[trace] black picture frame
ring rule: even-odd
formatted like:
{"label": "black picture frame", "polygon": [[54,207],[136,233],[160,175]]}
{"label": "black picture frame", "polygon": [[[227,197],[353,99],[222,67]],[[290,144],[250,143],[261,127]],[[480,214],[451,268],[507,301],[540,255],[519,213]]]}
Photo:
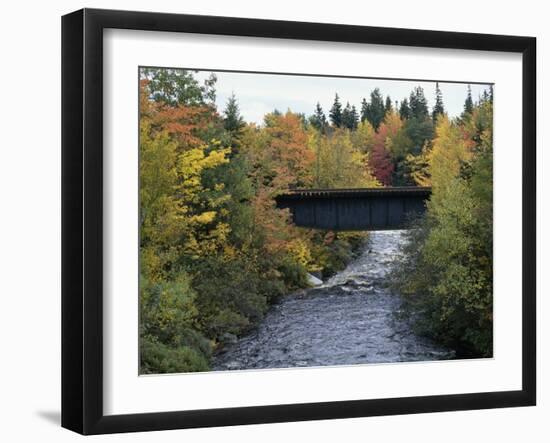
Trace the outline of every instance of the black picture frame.
{"label": "black picture frame", "polygon": [[[63,16],[62,21],[62,426],[83,434],[93,434],[296,421],[524,406],[536,405],[536,84],[536,38],[526,37],[371,27],[173,14],[84,9]],[[103,310],[102,288],[103,248],[103,152],[102,148],[103,126],[103,30],[108,28],[309,40],[508,52],[522,54],[523,78],[522,83],[522,168],[523,222],[522,247],[522,390],[493,392],[297,404],[289,404],[122,415],[103,415],[103,344],[102,340]]]}

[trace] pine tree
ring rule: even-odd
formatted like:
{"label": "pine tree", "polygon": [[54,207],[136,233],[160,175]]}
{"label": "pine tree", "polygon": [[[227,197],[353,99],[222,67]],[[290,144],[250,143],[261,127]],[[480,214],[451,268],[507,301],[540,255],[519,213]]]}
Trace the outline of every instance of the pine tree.
{"label": "pine tree", "polygon": [[411,118],[415,118],[421,120],[423,120],[429,117],[429,112],[427,103],[427,99],[425,98],[424,91],[422,87],[419,86],[414,88],[410,95],[409,100],[409,104],[411,112]]}
{"label": "pine tree", "polygon": [[375,88],[370,95],[370,101],[367,105],[366,110],[366,118],[371,124],[377,132],[380,125],[384,118],[385,114],[385,108],[384,101],[379,89]]}
{"label": "pine tree", "polygon": [[393,108],[392,103],[392,101],[389,95],[386,97],[385,106],[385,115],[389,114],[388,113],[392,112]]}
{"label": "pine tree", "polygon": [[314,114],[310,117],[309,121],[311,125],[315,127],[318,131],[324,132],[326,129],[328,123],[326,117],[322,108],[319,102],[318,102],[316,106]]}
{"label": "pine tree", "polygon": [[406,120],[410,118],[411,116],[411,112],[407,98],[403,99],[399,108],[399,112],[401,120]]}
{"label": "pine tree", "polygon": [[342,112],[342,126],[351,129],[351,124],[352,126],[351,119],[351,106],[349,102],[347,102]]}
{"label": "pine tree", "polygon": [[487,90],[485,89],[484,89],[482,94],[480,98],[480,102],[488,102],[489,100],[489,94]]}
{"label": "pine tree", "polygon": [[464,105],[464,111],[462,115],[462,117],[466,117],[467,115],[471,115],[473,111],[473,103],[471,89],[471,85],[468,85],[467,94],[467,96]]}
{"label": "pine tree", "polygon": [[357,129],[359,121],[359,116],[356,108],[355,105],[353,105],[351,111],[351,119],[353,123],[352,128],[350,128],[354,130]]}
{"label": "pine tree", "polygon": [[340,102],[338,94],[336,92],[334,102],[329,114],[330,119],[334,127],[341,127],[343,122],[342,121],[342,106]]}
{"label": "pine tree", "polygon": [[434,122],[434,124],[437,120],[437,117],[444,114],[445,113],[442,96],[442,93],[438,82],[436,82],[436,90],[435,94],[436,96],[435,100],[435,104],[432,111],[432,118]]}
{"label": "pine tree", "polygon": [[347,128],[353,130],[357,128],[358,120],[357,112],[355,106],[351,106],[348,101],[342,113],[342,126]]}
{"label": "pine tree", "polygon": [[360,118],[362,123],[363,122],[367,119],[368,109],[368,103],[366,99],[364,98],[363,97],[361,104],[361,113]]}
{"label": "pine tree", "polygon": [[224,128],[228,131],[232,133],[237,133],[246,125],[240,113],[239,107],[234,93],[232,93],[227,102],[226,107],[224,111]]}

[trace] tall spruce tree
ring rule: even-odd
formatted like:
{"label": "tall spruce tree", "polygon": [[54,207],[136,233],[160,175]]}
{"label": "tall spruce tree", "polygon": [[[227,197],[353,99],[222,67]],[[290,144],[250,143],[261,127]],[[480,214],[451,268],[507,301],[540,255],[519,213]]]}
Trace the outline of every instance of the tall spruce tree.
{"label": "tall spruce tree", "polygon": [[224,129],[228,132],[232,149],[230,155],[231,157],[239,153],[241,144],[240,140],[242,135],[242,131],[246,124],[240,113],[238,102],[233,92],[228,100],[223,114],[224,116],[223,121]]}
{"label": "tall spruce tree", "polygon": [[401,120],[408,120],[411,116],[411,112],[407,98],[406,98],[402,100],[399,108],[399,112]]}
{"label": "tall spruce tree", "polygon": [[338,94],[336,92],[334,102],[329,114],[330,119],[333,125],[333,126],[338,127],[338,128],[342,126],[342,106],[340,102]]}
{"label": "tall spruce tree", "polygon": [[353,126],[354,127],[350,128],[354,130],[357,129],[359,121],[359,115],[355,106],[356,105],[353,105],[351,111],[351,119],[353,123]]}
{"label": "tall spruce tree", "polygon": [[427,103],[427,99],[425,97],[423,87],[418,86],[413,89],[410,95],[409,100],[409,104],[411,112],[411,118],[415,118],[419,120],[423,120],[429,117],[429,112]]}
{"label": "tall spruce tree", "polygon": [[326,117],[324,112],[319,102],[318,102],[315,109],[314,113],[309,119],[310,124],[320,131],[325,132],[327,125],[328,125]]}
{"label": "tall spruce tree", "polygon": [[366,113],[366,118],[371,124],[376,131],[377,131],[380,125],[384,118],[385,114],[385,106],[383,98],[380,92],[379,88],[375,88],[370,95],[370,101],[367,106]]}
{"label": "tall spruce tree", "polygon": [[368,106],[369,106],[368,102],[364,97],[361,102],[361,107],[360,118],[361,122],[364,122],[367,118],[368,110]]}
{"label": "tall spruce tree", "polygon": [[472,114],[474,105],[473,102],[471,90],[471,85],[468,85],[467,92],[467,96],[464,103],[464,110],[462,116],[464,117]]}
{"label": "tall spruce tree", "polygon": [[435,124],[436,120],[437,122],[437,117],[444,114],[445,112],[443,102],[442,93],[438,82],[436,82],[435,99],[435,104],[432,111],[432,118]]}
{"label": "tall spruce tree", "polygon": [[232,93],[227,102],[224,112],[224,128],[228,131],[232,133],[237,133],[246,125],[240,113],[239,107],[234,93]]}
{"label": "tall spruce tree", "polygon": [[385,106],[385,115],[392,112],[393,108],[392,101],[389,95],[386,97]]}
{"label": "tall spruce tree", "polygon": [[419,86],[414,88],[409,97],[410,116],[405,127],[406,134],[411,142],[411,147],[410,152],[414,155],[420,154],[425,143],[433,138],[433,132],[434,128],[433,121],[430,115],[426,98],[422,87]]}
{"label": "tall spruce tree", "polygon": [[357,128],[358,122],[357,112],[354,105],[352,107],[348,101],[342,113],[342,126],[347,128],[353,130]]}
{"label": "tall spruce tree", "polygon": [[349,102],[347,102],[342,112],[342,126],[348,128],[350,128],[351,124],[351,106]]}

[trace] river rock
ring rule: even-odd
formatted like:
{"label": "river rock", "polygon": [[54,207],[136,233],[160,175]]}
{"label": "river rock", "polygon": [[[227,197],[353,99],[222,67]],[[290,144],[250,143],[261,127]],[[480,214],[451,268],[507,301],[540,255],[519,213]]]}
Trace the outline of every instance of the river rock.
{"label": "river rock", "polygon": [[308,280],[308,284],[312,286],[319,286],[323,284],[323,281],[313,275],[308,273],[307,276]]}

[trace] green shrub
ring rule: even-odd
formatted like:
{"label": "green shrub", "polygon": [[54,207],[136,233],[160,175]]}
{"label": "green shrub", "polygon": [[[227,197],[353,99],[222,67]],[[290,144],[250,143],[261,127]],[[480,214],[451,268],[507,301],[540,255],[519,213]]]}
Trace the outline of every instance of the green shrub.
{"label": "green shrub", "polygon": [[190,337],[190,331],[195,329],[198,312],[195,302],[196,294],[190,285],[190,278],[184,273],[180,273],[175,280],[152,283],[142,277],[140,287],[140,325],[143,334],[156,337],[159,342],[173,346],[180,344]]}
{"label": "green shrub", "polygon": [[140,342],[140,374],[147,374],[169,373],[186,372],[201,372],[209,370],[208,360],[199,352],[187,346],[175,347],[170,347],[149,336],[142,336]]}
{"label": "green shrub", "polygon": [[232,260],[223,260],[217,257],[208,257],[195,264],[193,286],[197,294],[196,302],[200,315],[199,329],[208,337],[215,340],[226,332],[233,334],[239,334],[248,329],[251,324],[255,324],[262,318],[268,307],[266,294],[262,291],[261,278],[256,268],[256,264],[251,260],[237,258]]}

